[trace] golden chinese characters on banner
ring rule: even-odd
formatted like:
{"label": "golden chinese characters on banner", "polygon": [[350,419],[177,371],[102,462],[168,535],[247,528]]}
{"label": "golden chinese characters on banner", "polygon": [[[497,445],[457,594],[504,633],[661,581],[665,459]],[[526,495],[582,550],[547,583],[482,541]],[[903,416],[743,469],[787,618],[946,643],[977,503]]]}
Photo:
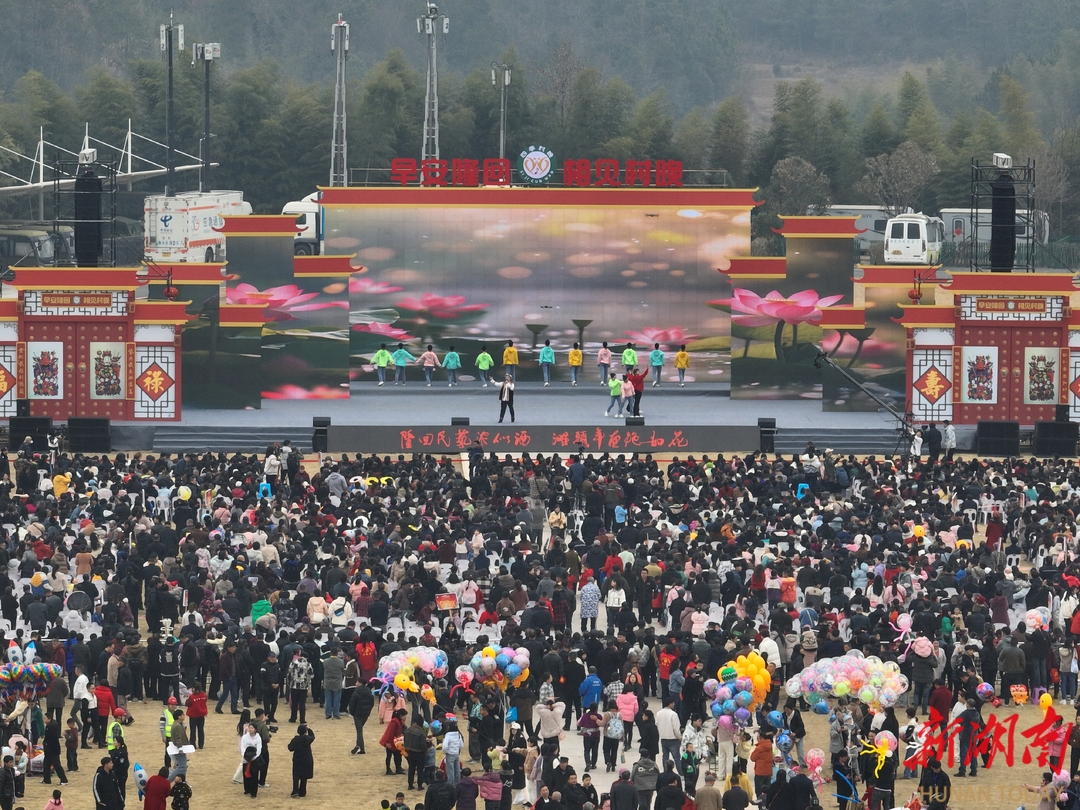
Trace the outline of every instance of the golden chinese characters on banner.
{"label": "golden chinese characters on banner", "polygon": [[935,366],[931,366],[914,384],[915,389],[931,404],[936,403],[952,387],[950,382]]}
{"label": "golden chinese characters on banner", "polygon": [[153,363],[138,377],[136,384],[149,398],[155,402],[173,386],[174,381],[157,363]]}

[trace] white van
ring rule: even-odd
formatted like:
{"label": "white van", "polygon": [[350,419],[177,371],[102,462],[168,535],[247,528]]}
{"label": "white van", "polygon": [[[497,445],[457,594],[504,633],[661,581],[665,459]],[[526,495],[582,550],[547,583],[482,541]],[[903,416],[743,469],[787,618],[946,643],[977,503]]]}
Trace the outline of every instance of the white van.
{"label": "white van", "polygon": [[921,265],[935,265],[939,263],[942,243],[944,239],[944,224],[940,218],[927,216],[921,213],[915,214],[900,214],[890,219],[886,226],[884,250],[884,260],[886,264]]}

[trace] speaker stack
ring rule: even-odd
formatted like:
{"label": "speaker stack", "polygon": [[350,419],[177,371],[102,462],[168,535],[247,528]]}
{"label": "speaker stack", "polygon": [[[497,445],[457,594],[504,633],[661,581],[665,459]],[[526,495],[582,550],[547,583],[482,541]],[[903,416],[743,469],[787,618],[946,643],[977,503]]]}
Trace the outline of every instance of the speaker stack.
{"label": "speaker stack", "polygon": [[1073,422],[1044,421],[1035,423],[1034,441],[1033,445],[1034,453],[1038,456],[1063,457],[1074,457],[1077,453],[1077,443],[1080,438],[1080,424]]}
{"label": "speaker stack", "polygon": [[110,419],[106,418],[74,417],[68,417],[67,434],[69,448],[72,453],[107,453],[112,451]]}
{"label": "speaker stack", "polygon": [[312,422],[314,430],[312,440],[312,451],[325,453],[328,449],[328,428],[332,421],[330,417],[313,417]]}
{"label": "speaker stack", "polygon": [[9,449],[18,449],[27,436],[31,437],[35,451],[44,453],[48,451],[48,442],[49,434],[52,430],[52,417],[15,416],[9,418]]}
{"label": "speaker stack", "polygon": [[1015,263],[1016,247],[1016,190],[1011,173],[1007,170],[1003,169],[991,185],[992,189],[991,212],[991,236],[989,248],[989,257],[992,272],[1012,272]]}
{"label": "speaker stack", "polygon": [[1006,456],[1018,456],[1020,444],[1020,427],[1018,421],[979,421],[977,425],[977,451],[979,455]]}

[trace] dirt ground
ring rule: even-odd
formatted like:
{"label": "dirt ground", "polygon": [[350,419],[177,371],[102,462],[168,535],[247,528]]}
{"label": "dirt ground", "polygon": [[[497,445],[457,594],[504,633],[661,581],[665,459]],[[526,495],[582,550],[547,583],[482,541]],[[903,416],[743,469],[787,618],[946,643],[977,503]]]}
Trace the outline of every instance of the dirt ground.
{"label": "dirt ground", "polygon": [[[367,755],[351,755],[354,725],[346,715],[339,721],[325,719],[317,704],[309,704],[308,721],[315,733],[315,778],[309,782],[306,799],[291,799],[291,755],[286,748],[296,726],[281,721],[272,742],[268,787],[254,800],[244,796],[242,787],[231,781],[239,759],[235,717],[210,713],[206,725],[206,747],[189,757],[189,784],[193,787],[192,809],[254,804],[273,810],[303,803],[329,807],[341,806],[375,810],[383,798],[391,799],[407,785],[403,776],[385,777],[383,754],[377,743],[382,729],[374,715],[367,725],[365,734]],[[1041,720],[1041,709],[1029,706],[1016,710],[1003,708],[996,711],[1002,720],[1014,712],[1019,713],[1015,738],[1015,765],[1009,769],[1001,758],[989,769],[980,770],[978,778],[954,779],[953,810],[974,810],[988,806],[1010,810],[1024,804],[1034,806],[1033,795],[1023,790],[1021,783],[1037,783],[1044,768],[1021,763],[1027,740],[1020,733]],[[151,773],[162,764],[163,749],[156,730],[160,703],[130,705],[137,722],[126,730],[133,763],[138,762]],[[62,790],[67,810],[94,810],[91,782],[102,753],[95,749],[79,751],[80,771],[69,776],[70,784]],[[804,717],[808,732],[805,748],[828,748],[827,719],[807,713]],[[53,787],[28,778],[25,798],[15,803],[29,810],[43,809]],[[581,739],[571,732],[565,743],[567,754],[580,773]],[[897,780],[897,803],[905,804],[917,782]],[[819,791],[824,808],[836,807],[832,784]],[[604,791],[612,778],[601,770],[593,776],[598,788]],[[129,809],[142,805],[136,798],[133,782],[129,777]],[[422,801],[422,793],[405,791],[410,806]],[[279,721],[288,719],[287,709],[279,708]],[[636,759],[636,749],[627,758],[627,767]],[[1067,707],[1054,705],[1059,714]]]}

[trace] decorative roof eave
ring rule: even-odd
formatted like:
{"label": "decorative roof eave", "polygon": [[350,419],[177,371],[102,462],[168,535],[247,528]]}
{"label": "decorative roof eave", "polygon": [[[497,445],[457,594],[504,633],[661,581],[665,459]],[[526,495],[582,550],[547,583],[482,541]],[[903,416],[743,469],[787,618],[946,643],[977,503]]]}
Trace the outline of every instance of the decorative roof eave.
{"label": "decorative roof eave", "polygon": [[650,206],[702,207],[750,210],[763,203],[753,198],[758,189],[708,189],[689,187],[667,188],[645,187],[585,188],[501,186],[471,187],[429,187],[398,186],[319,187],[321,206],[432,206],[465,205],[476,207],[538,206],[597,207]]}
{"label": "decorative roof eave", "polygon": [[294,277],[346,277],[358,273],[365,273],[368,268],[361,266],[352,266],[351,261],[357,254],[341,255],[294,256]]}
{"label": "decorative roof eave", "polygon": [[956,320],[956,309],[952,306],[912,305],[900,305],[904,312],[900,318],[891,319],[907,328],[954,328]]}
{"label": "decorative roof eave", "polygon": [[822,318],[815,324],[824,329],[865,329],[865,308],[846,305],[828,306],[822,309]]}
{"label": "decorative roof eave", "polygon": [[52,292],[85,291],[133,291],[139,284],[136,274],[138,267],[123,268],[49,267],[20,267],[15,270],[15,280],[9,283],[15,288],[21,290],[44,290]]}
{"label": "decorative roof eave", "polygon": [[950,281],[942,283],[942,289],[957,295],[966,294],[999,295],[1068,295],[1078,291],[1075,274],[1067,273],[1001,273],[958,271],[949,271]]}
{"label": "decorative roof eave", "polygon": [[250,214],[246,215],[228,215],[223,217],[224,225],[220,228],[213,228],[216,232],[221,233],[229,237],[285,237],[294,238],[297,231],[296,222],[298,218],[294,215],[263,215]]}
{"label": "decorative roof eave", "polygon": [[223,327],[255,327],[260,328],[266,323],[264,312],[269,303],[239,305],[235,304],[222,304],[219,309],[219,325]]}
{"label": "decorative roof eave", "polygon": [[729,260],[730,265],[728,270],[718,269],[719,272],[727,276],[732,280],[773,279],[785,279],[787,274],[787,261],[786,257],[759,256],[761,257],[736,257]]}
{"label": "decorative roof eave", "polygon": [[133,304],[134,323],[138,325],[181,325],[195,319],[198,316],[188,314],[185,309],[193,302],[189,301],[145,300],[139,300]]}
{"label": "decorative roof eave", "polygon": [[940,265],[861,265],[857,266],[863,273],[862,278],[853,279],[856,283],[871,286],[898,286],[913,287],[916,282],[916,274],[920,283],[925,284],[939,284],[946,280],[937,278]]}
{"label": "decorative roof eave", "polygon": [[771,229],[776,233],[788,238],[853,238],[867,230],[854,227],[858,217],[820,216],[780,216],[783,224],[780,229]]}
{"label": "decorative roof eave", "polygon": [[182,284],[186,285],[217,286],[223,283],[223,277],[225,262],[202,263],[198,262],[155,262],[150,266],[157,275],[147,282],[152,285],[163,285],[167,283],[166,274],[171,273],[171,280],[174,285]]}

